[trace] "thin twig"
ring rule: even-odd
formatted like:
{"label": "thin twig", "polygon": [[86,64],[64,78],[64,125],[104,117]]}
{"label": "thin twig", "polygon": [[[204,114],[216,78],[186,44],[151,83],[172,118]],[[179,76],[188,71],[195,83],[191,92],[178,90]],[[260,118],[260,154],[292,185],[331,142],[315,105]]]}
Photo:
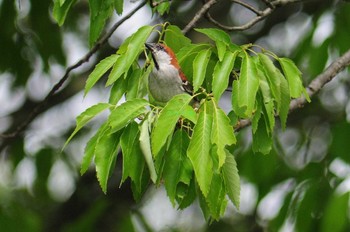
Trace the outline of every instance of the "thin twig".
{"label": "thin twig", "polygon": [[217,3],[218,0],[209,0],[209,1],[205,3],[202,7],[195,15],[192,19],[185,27],[182,31],[183,34],[187,34],[195,25],[213,5]]}
{"label": "thin twig", "polygon": [[261,13],[261,11],[256,9],[251,5],[247,3],[243,2],[239,0],[231,0],[231,2],[236,3],[248,9],[256,14],[256,15],[260,15]]}
{"label": "thin twig", "polygon": [[[206,11],[206,17],[210,22],[219,27],[222,29],[229,31],[241,31],[249,29],[257,23],[261,21],[274,12],[277,7],[281,7],[287,4],[307,1],[309,0],[277,0],[270,2],[269,1],[267,5],[268,7],[264,10],[260,11],[251,6],[250,5],[239,0],[230,0],[233,2],[239,4],[243,6],[249,10],[253,11],[257,16],[252,19],[248,22],[242,25],[238,26],[230,26],[224,25],[219,22],[212,17],[209,11],[210,10]],[[268,1],[263,1],[266,2]]]}
{"label": "thin twig", "polygon": [[146,0],[141,3],[134,9],[128,14],[123,17],[123,18],[113,25],[111,29],[100,39],[98,41],[93,48],[74,64],[68,67],[63,77],[55,84],[42,102],[38,104],[28,116],[26,120],[21,123],[13,132],[6,134],[0,134],[0,138],[12,139],[16,137],[27,128],[28,125],[39,115],[41,111],[50,100],[55,93],[59,90],[67,79],[68,79],[71,72],[79,67],[84,63],[88,62],[91,57],[105,44],[117,28],[133,15],[148,2]]}
{"label": "thin twig", "polygon": [[[340,57],[338,58],[331,64],[308,85],[307,89],[308,95],[309,93],[310,98],[319,92],[324,86],[326,84],[332,80],[333,80],[335,76],[345,69],[346,67],[350,66],[350,49]],[[289,109],[289,113],[293,112],[295,110],[304,106],[307,102],[306,98],[303,95],[302,97],[295,99],[291,101]],[[252,121],[245,119],[244,120],[240,120],[238,124],[234,127],[236,133],[237,132],[242,129],[250,125]]]}

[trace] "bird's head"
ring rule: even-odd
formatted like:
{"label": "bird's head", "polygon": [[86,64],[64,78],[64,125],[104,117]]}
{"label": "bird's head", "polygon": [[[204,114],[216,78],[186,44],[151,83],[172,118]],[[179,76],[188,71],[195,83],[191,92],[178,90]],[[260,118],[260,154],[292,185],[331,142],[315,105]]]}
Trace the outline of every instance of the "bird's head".
{"label": "bird's head", "polygon": [[150,52],[151,52],[153,61],[154,61],[155,67],[157,70],[161,67],[165,67],[169,65],[173,65],[175,68],[179,69],[179,65],[175,55],[173,51],[168,47],[164,44],[160,43],[146,43],[145,45]]}

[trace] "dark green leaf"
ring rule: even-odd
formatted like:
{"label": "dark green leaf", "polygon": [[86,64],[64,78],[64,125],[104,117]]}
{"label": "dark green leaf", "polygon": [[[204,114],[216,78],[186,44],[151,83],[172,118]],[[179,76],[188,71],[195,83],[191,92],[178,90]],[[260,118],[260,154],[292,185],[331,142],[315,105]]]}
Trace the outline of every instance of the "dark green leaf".
{"label": "dark green leaf", "polygon": [[127,90],[128,81],[123,78],[119,78],[113,85],[110,91],[109,103],[115,105],[119,102],[123,95]]}
{"label": "dark green leaf", "polygon": [[190,162],[187,157],[186,153],[189,143],[189,138],[186,132],[179,130],[175,132],[170,145],[169,150],[165,157],[165,164],[163,173],[163,177],[165,182],[165,187],[170,200],[174,206],[175,202],[176,190],[178,183],[181,181],[189,186],[192,175],[192,167]]}
{"label": "dark green leaf", "polygon": [[123,160],[123,164],[122,177],[121,184],[129,177],[135,184],[136,190],[141,193],[141,187],[142,175],[145,161],[140,148],[140,144],[139,140],[140,134],[139,128],[137,123],[133,122],[128,125],[125,129],[120,139],[120,145],[122,150]]}
{"label": "dark green leaf", "polygon": [[222,178],[218,173],[214,173],[212,180],[211,186],[207,198],[206,196],[206,200],[210,213],[211,217],[216,220],[219,220],[225,211],[227,204],[225,187],[224,182]]}
{"label": "dark green leaf", "polygon": [[59,0],[55,0],[54,3],[53,12],[53,16],[59,26],[62,26],[71,7],[75,4],[76,0],[66,0],[62,3],[63,2]]}
{"label": "dark green leaf", "polygon": [[253,141],[252,148],[254,152],[260,152],[264,154],[266,154],[270,153],[272,146],[272,136],[269,132],[268,134],[266,123],[264,119],[263,118],[259,120],[258,127],[255,133],[253,133]]}
{"label": "dark green leaf", "polygon": [[120,15],[122,14],[123,10],[123,1],[125,0],[114,0],[114,7],[116,11],[117,14]]}
{"label": "dark green leaf", "polygon": [[105,25],[106,21],[111,15],[113,11],[114,7],[113,4],[113,0],[89,0],[90,14],[90,28],[89,43],[90,47],[96,42],[100,35]]}

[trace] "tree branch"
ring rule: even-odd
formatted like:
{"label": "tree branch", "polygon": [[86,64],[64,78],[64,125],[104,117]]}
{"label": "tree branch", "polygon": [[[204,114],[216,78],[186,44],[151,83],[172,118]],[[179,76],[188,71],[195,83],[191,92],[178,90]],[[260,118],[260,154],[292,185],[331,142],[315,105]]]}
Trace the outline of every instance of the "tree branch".
{"label": "tree branch", "polygon": [[27,128],[27,127],[42,111],[42,110],[48,103],[51,99],[62,86],[67,79],[68,79],[71,72],[79,67],[83,64],[89,61],[89,60],[108,40],[116,29],[128,19],[132,16],[141,8],[148,2],[145,0],[132,10],[129,14],[125,15],[122,19],[115,23],[112,27],[102,38],[98,40],[94,47],[79,60],[74,64],[68,67],[64,75],[52,88],[43,101],[38,104],[31,112],[26,119],[26,120],[21,123],[13,132],[6,134],[0,134],[0,138],[11,139],[16,137]]}
{"label": "tree branch", "polygon": [[238,26],[230,26],[224,25],[219,22],[212,17],[209,11],[210,10],[206,11],[206,18],[212,23],[222,29],[229,31],[241,31],[249,29],[257,23],[261,21],[274,12],[277,7],[281,7],[288,4],[293,3],[307,1],[309,0],[276,0],[271,2],[265,1],[267,0],[263,1],[267,4],[267,9],[261,11],[256,9],[250,5],[246,3],[239,0],[230,0],[233,2],[240,5],[253,12],[257,15],[257,16],[252,19],[248,22],[242,25]]}
{"label": "tree branch", "polygon": [[[333,78],[347,67],[350,66],[350,49],[340,57],[338,58],[331,64],[308,85],[306,89],[310,97],[310,98],[319,92],[324,86],[326,84],[332,80],[333,80]],[[295,99],[291,101],[289,109],[289,113],[290,113],[299,108],[302,108],[307,102],[306,98],[303,95],[302,97]],[[242,129],[250,125],[251,124],[251,120],[243,119],[245,120],[240,120],[236,126],[235,127],[235,132],[237,132]]]}
{"label": "tree branch", "polygon": [[205,3],[202,7],[195,15],[192,19],[185,27],[182,31],[183,34],[187,34],[195,25],[204,15],[210,8],[211,7],[216,4],[218,0],[209,0],[209,1]]}

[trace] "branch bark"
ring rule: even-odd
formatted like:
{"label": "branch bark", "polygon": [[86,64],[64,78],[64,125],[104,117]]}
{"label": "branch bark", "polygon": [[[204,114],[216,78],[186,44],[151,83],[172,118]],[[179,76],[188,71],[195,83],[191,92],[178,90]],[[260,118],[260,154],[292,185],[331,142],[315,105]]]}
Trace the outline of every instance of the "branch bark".
{"label": "branch bark", "polygon": [[[342,71],[347,67],[350,66],[350,49],[340,57],[338,58],[333,62],[320,74],[306,87],[308,93],[311,99],[311,97],[312,97],[320,91],[324,86],[326,84],[335,78],[337,74],[338,74]],[[299,108],[302,108],[307,102],[306,98],[303,95],[302,97],[295,99],[291,101],[289,109],[289,113],[290,113]],[[245,120],[240,120],[238,124],[235,127],[235,132],[237,132],[242,129],[250,125],[251,125],[251,120],[243,119]]]}

